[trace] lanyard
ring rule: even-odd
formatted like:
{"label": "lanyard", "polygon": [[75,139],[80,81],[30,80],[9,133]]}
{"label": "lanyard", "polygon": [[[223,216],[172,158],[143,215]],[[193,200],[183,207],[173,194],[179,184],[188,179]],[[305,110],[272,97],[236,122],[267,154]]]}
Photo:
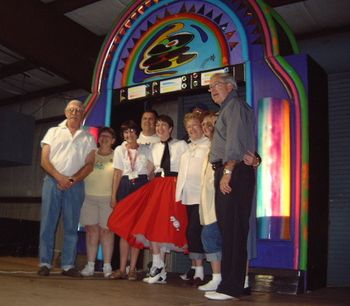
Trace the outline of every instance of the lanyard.
{"label": "lanyard", "polygon": [[130,161],[131,171],[134,172],[137,158],[138,152],[137,148],[135,154],[134,158],[132,158],[131,149],[127,149],[129,161]]}

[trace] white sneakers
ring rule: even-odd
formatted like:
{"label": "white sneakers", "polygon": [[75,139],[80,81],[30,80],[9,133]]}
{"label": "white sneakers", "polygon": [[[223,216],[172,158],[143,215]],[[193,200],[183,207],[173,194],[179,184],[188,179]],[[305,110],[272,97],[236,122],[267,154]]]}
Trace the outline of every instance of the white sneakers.
{"label": "white sneakers", "polygon": [[203,291],[216,291],[221,281],[221,279],[217,280],[213,280],[212,278],[212,280],[208,282],[208,283],[198,287],[198,290]]}
{"label": "white sneakers", "polygon": [[[94,267],[94,265],[92,265],[86,264],[83,270],[81,270],[80,274],[85,277],[87,277],[94,276],[95,272]],[[103,269],[103,273],[105,278],[109,278],[112,273],[112,268],[110,264],[104,264]]]}
{"label": "white sneakers", "polygon": [[112,274],[112,268],[110,264],[105,264],[103,267],[104,278],[109,278]]}
{"label": "white sneakers", "polygon": [[165,270],[165,267],[160,268],[153,266],[155,267],[151,267],[149,273],[142,281],[151,284],[156,284],[154,283],[161,284],[166,284],[166,278],[167,274]]}
{"label": "white sneakers", "polygon": [[89,276],[93,276],[95,271],[94,268],[95,267],[90,266],[92,265],[86,264],[83,270],[81,270],[80,274],[83,276],[87,277]]}

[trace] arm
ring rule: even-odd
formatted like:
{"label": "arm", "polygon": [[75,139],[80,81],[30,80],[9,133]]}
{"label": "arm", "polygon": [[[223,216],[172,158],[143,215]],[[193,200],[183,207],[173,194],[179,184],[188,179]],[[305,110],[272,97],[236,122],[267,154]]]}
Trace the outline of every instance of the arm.
{"label": "arm", "polygon": [[77,182],[81,181],[93,171],[95,160],[95,150],[92,150],[86,157],[84,166],[70,178],[72,185]]}
{"label": "arm", "polygon": [[49,157],[50,155],[50,145],[47,144],[43,144],[41,156],[41,166],[44,170],[44,171],[50,175],[57,181],[59,188],[64,190],[68,189],[71,185],[71,182],[69,181],[69,177],[64,175],[57,171],[57,170],[52,164]]}
{"label": "arm", "polygon": [[116,206],[117,202],[117,194],[121,179],[123,171],[119,169],[117,169],[115,167],[114,171],[112,189],[112,193],[110,206],[113,208]]}

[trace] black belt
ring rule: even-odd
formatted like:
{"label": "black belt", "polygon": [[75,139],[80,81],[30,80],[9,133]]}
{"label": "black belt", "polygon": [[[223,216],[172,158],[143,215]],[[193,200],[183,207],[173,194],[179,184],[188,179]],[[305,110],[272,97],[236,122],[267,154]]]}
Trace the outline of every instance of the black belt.
{"label": "black belt", "polygon": [[214,162],[211,163],[213,171],[214,170],[216,170],[224,166],[223,165],[223,164],[221,160],[220,161]]}
{"label": "black belt", "polygon": [[141,179],[148,179],[148,176],[144,174],[145,175],[138,175],[138,177],[130,180],[128,175],[123,175],[122,178],[127,179],[133,182]]}
{"label": "black belt", "polygon": [[[170,172],[165,172],[164,175],[166,177],[176,177],[178,176],[178,172],[174,172],[168,171]],[[162,172],[157,172],[156,174],[155,172],[155,177],[160,177],[162,176]]]}

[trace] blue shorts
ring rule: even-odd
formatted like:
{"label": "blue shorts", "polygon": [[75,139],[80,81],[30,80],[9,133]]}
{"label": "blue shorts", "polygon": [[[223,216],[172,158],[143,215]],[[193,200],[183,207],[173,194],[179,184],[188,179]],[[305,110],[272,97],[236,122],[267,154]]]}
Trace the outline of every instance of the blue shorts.
{"label": "blue shorts", "polygon": [[204,250],[206,254],[206,257],[208,261],[219,260],[221,260],[222,240],[221,234],[217,222],[208,225],[204,225],[202,228],[201,238]]}

